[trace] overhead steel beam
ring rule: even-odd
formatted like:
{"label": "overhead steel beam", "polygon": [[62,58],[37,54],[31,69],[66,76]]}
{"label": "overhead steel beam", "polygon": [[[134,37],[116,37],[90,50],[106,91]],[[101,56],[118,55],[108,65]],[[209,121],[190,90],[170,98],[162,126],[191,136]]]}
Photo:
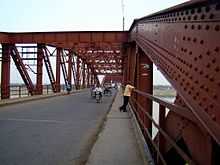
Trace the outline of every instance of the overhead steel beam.
{"label": "overhead steel beam", "polygon": [[9,43],[9,38],[8,33],[0,32],[0,43]]}
{"label": "overhead steel beam", "polygon": [[0,43],[46,43],[50,45],[50,44],[56,47],[69,48],[77,47],[80,48],[104,47],[107,49],[110,43],[114,46],[112,47],[117,47],[121,45],[121,43],[127,41],[127,37],[128,33],[127,32],[117,31],[68,31],[64,32],[35,32],[13,33],[0,33]]}

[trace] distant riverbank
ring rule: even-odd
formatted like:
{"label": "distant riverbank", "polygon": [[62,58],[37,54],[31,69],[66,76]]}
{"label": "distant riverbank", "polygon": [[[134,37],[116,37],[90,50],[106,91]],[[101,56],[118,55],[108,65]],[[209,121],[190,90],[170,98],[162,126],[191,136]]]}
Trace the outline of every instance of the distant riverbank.
{"label": "distant riverbank", "polygon": [[161,97],[172,98],[176,96],[176,92],[175,89],[170,86],[166,86],[158,85],[159,86],[154,86],[153,89],[153,94],[154,96]]}

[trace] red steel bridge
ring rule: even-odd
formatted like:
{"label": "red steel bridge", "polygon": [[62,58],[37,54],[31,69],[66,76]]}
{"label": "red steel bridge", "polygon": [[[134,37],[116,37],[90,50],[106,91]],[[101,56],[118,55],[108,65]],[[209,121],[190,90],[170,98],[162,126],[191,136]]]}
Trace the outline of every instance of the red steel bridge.
{"label": "red steel bridge", "polygon": [[[137,117],[146,141],[150,147],[153,157],[158,164],[169,164],[172,157],[176,157],[176,164],[181,164],[181,162],[187,162],[191,164],[211,165],[220,163],[220,54],[220,4],[218,0],[193,0],[139,19],[135,19],[129,31],[79,31],[12,33],[0,32],[0,40],[2,52],[1,89],[1,99],[6,99],[10,98],[10,69],[11,59],[13,60],[28,90],[31,95],[41,95],[43,91],[43,65],[45,66],[51,85],[53,92],[60,92],[61,86],[61,72],[66,84],[72,85],[77,89],[89,87],[98,82],[98,75],[105,75],[104,82],[108,82],[112,80],[124,83],[131,80],[136,88],[130,101],[130,103]],[[153,89],[153,63],[157,66],[161,72],[177,91],[177,94],[174,105],[152,96]],[[152,101],[159,102],[159,125],[152,117]],[[152,138],[152,123],[159,130],[155,138]],[[54,55],[56,62],[55,68],[51,60]],[[30,72],[36,76],[34,83],[33,76],[30,76]],[[166,107],[170,110],[166,116]]]}

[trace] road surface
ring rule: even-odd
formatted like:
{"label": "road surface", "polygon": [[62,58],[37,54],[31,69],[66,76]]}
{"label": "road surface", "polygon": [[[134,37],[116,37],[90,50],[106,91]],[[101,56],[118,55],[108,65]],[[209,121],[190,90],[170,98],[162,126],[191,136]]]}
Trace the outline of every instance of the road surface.
{"label": "road surface", "polygon": [[112,102],[113,96],[109,97],[105,96],[101,104],[96,103],[94,99],[91,99],[88,91],[84,92],[71,95],[63,96],[30,102],[3,107],[0,108],[0,165],[72,165],[75,159],[79,158],[80,150],[88,135],[88,132],[95,128],[95,126],[100,118],[104,116]]}

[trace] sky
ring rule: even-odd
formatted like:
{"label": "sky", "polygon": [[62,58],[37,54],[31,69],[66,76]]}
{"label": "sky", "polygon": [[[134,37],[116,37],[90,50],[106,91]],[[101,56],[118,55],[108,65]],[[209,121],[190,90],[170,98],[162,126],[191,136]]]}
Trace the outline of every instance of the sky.
{"label": "sky", "polygon": [[[99,31],[118,30],[122,30],[122,9],[121,0],[0,0],[0,31],[7,32],[12,32],[55,31]],[[154,1],[146,0],[124,0],[125,30],[129,29],[134,19],[142,17],[167,8],[181,3],[186,2],[186,0],[152,0]],[[154,68],[154,84],[168,84],[168,82],[164,79],[156,68]],[[16,81],[18,79],[16,76],[12,76],[12,81]]]}

